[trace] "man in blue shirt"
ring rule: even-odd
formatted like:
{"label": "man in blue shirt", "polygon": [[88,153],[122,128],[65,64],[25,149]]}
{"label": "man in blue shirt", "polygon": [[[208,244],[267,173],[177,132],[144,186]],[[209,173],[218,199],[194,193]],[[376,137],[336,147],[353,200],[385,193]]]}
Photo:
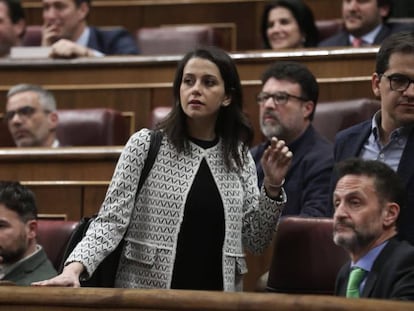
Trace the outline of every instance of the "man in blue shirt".
{"label": "man in blue shirt", "polygon": [[343,30],[319,43],[319,46],[352,46],[356,47],[376,45],[380,44],[387,37],[393,33],[399,32],[404,30],[413,29],[413,25],[406,23],[387,23],[387,20],[392,10],[392,0],[342,0],[342,8]]}
{"label": "man in blue shirt", "polygon": [[336,137],[334,148],[334,158],[336,162],[352,157],[360,157],[364,159],[379,160],[387,164],[396,171],[402,180],[407,190],[407,208],[401,211],[401,221],[399,225],[399,234],[410,242],[414,243],[414,166],[412,162],[414,158],[414,47],[414,32],[405,32],[392,35],[384,41],[377,55],[375,71],[372,76],[372,89],[375,96],[381,99],[381,109],[371,119],[339,132]]}
{"label": "man in blue shirt", "polygon": [[[333,239],[336,244],[342,247],[349,253],[351,261],[343,266],[338,274],[335,289],[335,295],[351,297],[363,297],[410,300],[414,300],[414,247],[407,242],[397,239],[397,226],[400,210],[404,209],[405,191],[404,186],[398,176],[388,165],[376,160],[364,160],[360,158],[352,158],[337,164],[338,180],[333,194],[334,210],[334,222]],[[351,281],[354,268],[361,273],[357,284]]]}

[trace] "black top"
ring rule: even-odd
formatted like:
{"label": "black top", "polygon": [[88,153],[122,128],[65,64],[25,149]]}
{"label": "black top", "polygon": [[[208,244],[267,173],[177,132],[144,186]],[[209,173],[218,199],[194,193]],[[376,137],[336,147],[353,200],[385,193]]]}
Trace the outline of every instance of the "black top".
{"label": "black top", "polygon": [[[172,279],[171,288],[176,289],[211,290],[223,290],[222,259],[222,251],[225,232],[224,215],[223,203],[212,175],[205,159],[203,159],[187,198],[185,207],[183,220],[178,238],[174,270]],[[210,148],[217,144],[218,140],[210,141],[190,140],[205,149]]]}

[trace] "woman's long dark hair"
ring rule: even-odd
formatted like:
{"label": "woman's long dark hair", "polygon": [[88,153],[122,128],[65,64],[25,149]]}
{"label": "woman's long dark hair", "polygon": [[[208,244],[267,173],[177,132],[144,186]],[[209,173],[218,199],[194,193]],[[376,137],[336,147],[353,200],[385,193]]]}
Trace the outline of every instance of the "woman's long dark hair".
{"label": "woman's long dark hair", "polygon": [[[163,129],[169,140],[179,152],[187,152],[190,150],[189,145],[189,137],[186,120],[187,118],[181,106],[180,97],[180,88],[182,81],[184,68],[188,61],[193,58],[199,58],[209,60],[217,66],[224,82],[225,94],[231,98],[231,102],[228,106],[220,108],[217,119],[215,129],[216,135],[222,139],[224,148],[224,159],[226,167],[230,170],[234,167],[234,162],[237,168],[241,168],[245,159],[245,155],[253,139],[253,130],[248,120],[243,112],[242,103],[242,90],[239,76],[235,64],[229,55],[221,49],[214,47],[202,47],[189,52],[184,57],[178,65],[173,84],[174,104],[172,110],[166,118],[158,126],[159,129]],[[243,150],[239,149],[242,142]]]}

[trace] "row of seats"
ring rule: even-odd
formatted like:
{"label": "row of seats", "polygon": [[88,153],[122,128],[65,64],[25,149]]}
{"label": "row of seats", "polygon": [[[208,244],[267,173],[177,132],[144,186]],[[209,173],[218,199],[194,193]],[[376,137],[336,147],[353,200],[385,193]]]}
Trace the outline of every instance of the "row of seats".
{"label": "row of seats", "polygon": [[[335,138],[336,133],[341,130],[368,119],[380,108],[380,103],[377,99],[361,98],[360,99],[336,101],[331,102],[319,103],[316,107],[313,124],[317,131],[323,135],[329,140],[333,142]],[[160,106],[153,109],[151,121],[151,126],[155,127],[157,123],[161,121],[169,112],[172,108]]]}
{"label": "row of seats", "polygon": [[[96,108],[94,109],[74,109],[58,110],[59,121],[57,129],[57,137],[61,144],[67,146],[90,146],[113,145],[124,145],[133,131],[134,117],[129,114],[124,114],[119,111],[107,108]],[[12,138],[4,122],[0,122],[0,147],[8,147],[15,146]]]}
{"label": "row of seats", "polygon": [[[198,45],[213,45],[218,46],[228,51],[236,51],[237,30],[235,23],[211,23],[209,24],[166,25],[158,27],[144,27],[137,30],[135,34],[135,38],[140,49],[141,54],[165,54],[184,53]],[[327,38],[342,29],[342,19],[333,19],[331,20],[321,20],[316,23],[320,33],[320,40]],[[23,38],[23,46],[41,46],[42,26],[38,25],[28,25]]]}
{"label": "row of seats", "polygon": [[[73,146],[124,145],[130,136],[134,131],[133,124],[134,124],[133,117],[123,115],[121,112],[112,109],[104,108],[97,108],[93,109],[76,109],[58,110],[59,120],[57,131],[57,136],[62,145]],[[313,123],[316,129],[329,140],[333,142],[337,132],[352,125],[368,119],[380,108],[379,100],[364,98],[352,100],[319,103],[316,109]],[[154,128],[158,122],[164,118],[172,108],[164,106],[160,106],[153,109],[151,115],[150,127]],[[4,122],[0,122],[0,147],[10,147],[15,145]]]}
{"label": "row of seats", "polygon": [[[326,218],[304,218],[292,216],[286,216],[281,218],[274,240],[272,258],[266,290],[272,292],[299,294],[333,295],[336,275],[342,265],[348,260],[348,256],[344,250],[333,243],[332,236],[333,220]],[[66,246],[78,223],[74,221],[52,220],[38,220],[38,241],[44,248],[57,271],[61,271],[63,263],[63,257],[66,250]]]}

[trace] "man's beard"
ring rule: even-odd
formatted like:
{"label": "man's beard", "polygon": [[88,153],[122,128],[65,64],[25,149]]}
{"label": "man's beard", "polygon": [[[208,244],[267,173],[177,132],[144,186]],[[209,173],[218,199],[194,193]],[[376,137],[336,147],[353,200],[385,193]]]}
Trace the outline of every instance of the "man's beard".
{"label": "man's beard", "polygon": [[273,138],[271,137],[276,137],[282,140],[285,132],[285,129],[280,122],[280,120],[273,114],[268,114],[270,115],[275,119],[271,122],[267,121],[267,122],[263,121],[263,119],[261,120],[260,125],[263,135],[269,139]]}
{"label": "man's beard", "polygon": [[345,225],[352,230],[354,234],[345,236],[341,235],[335,235],[334,231],[334,242],[338,245],[349,251],[355,251],[359,249],[364,248],[372,243],[376,239],[377,235],[372,232],[362,232],[357,230],[354,226],[349,224],[342,223],[340,224]]}
{"label": "man's beard", "polygon": [[17,248],[16,248],[12,250],[6,250],[2,248],[0,248],[0,255],[3,259],[3,264],[7,264],[9,265],[14,263],[22,259],[26,251],[27,247],[25,237],[21,236],[17,242]]}

